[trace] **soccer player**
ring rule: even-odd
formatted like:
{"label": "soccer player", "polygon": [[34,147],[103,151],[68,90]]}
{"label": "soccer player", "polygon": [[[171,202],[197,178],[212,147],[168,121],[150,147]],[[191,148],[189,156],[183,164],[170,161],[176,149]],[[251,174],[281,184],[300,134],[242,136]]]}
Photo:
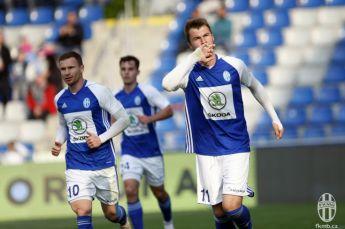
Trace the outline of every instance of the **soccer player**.
{"label": "soccer player", "polygon": [[250,194],[247,185],[249,167],[250,145],[244,113],[241,91],[241,85],[248,87],[258,101],[265,109],[272,119],[273,128],[277,139],[283,138],[283,127],[268,96],[263,87],[241,60],[228,56],[221,56],[215,53],[214,37],[207,21],[201,18],[188,20],[185,26],[185,33],[189,46],[193,51],[184,62],[180,63],[164,77],[162,84],[167,91],[173,91],[181,88],[185,91],[186,108],[185,106],[187,129],[187,143],[186,152],[196,152],[198,197],[198,203],[212,205],[217,229],[235,228],[235,223],[238,228],[252,228],[252,225],[248,208],[242,204],[243,196]]}
{"label": "soccer player", "polygon": [[[112,222],[120,224],[120,229],[130,229],[130,225],[124,208],[118,204],[119,194],[117,175],[115,164],[115,153],[112,138],[124,130],[129,124],[129,116],[119,101],[114,98],[110,89],[98,84],[89,81],[83,78],[83,74],[84,68],[81,56],[75,52],[69,52],[62,55],[59,59],[59,66],[63,80],[69,86],[61,91],[55,96],[55,102],[58,110],[59,122],[55,143],[52,149],[52,154],[57,157],[61,150],[62,143],[67,142],[66,159],[66,168],[67,196],[69,204],[77,216],[77,221],[78,229],[92,229],[92,201],[96,196],[101,203],[103,212],[105,217]],[[111,116],[118,120],[111,125]]]}
{"label": "soccer player", "polygon": [[138,194],[139,187],[142,176],[145,175],[152,192],[157,199],[164,219],[164,229],[173,229],[172,215],[170,198],[164,187],[164,163],[157,136],[154,125],[156,121],[166,119],[172,116],[173,112],[168,100],[156,89],[149,85],[138,84],[137,77],[140,73],[139,68],[140,63],[137,57],[131,56],[124,56],[119,60],[120,69],[120,73],[124,86],[122,90],[115,94],[116,98],[121,102],[130,116],[130,126],[124,131],[121,146],[122,151],[121,162],[121,168],[128,204],[128,213],[133,225],[134,229],[143,229],[143,211]]}

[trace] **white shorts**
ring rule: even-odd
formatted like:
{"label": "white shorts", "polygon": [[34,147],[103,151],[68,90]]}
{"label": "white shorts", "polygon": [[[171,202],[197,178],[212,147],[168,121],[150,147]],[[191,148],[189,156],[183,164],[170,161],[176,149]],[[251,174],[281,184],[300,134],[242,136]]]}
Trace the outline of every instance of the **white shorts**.
{"label": "white shorts", "polygon": [[135,157],[126,154],[121,157],[121,163],[120,161],[121,169],[121,173],[124,181],[129,179],[133,179],[139,182],[144,174],[146,177],[149,185],[156,187],[160,186],[164,184],[164,161],[162,156],[158,156],[146,158],[139,158]]}
{"label": "white shorts", "polygon": [[224,193],[239,196],[245,196],[249,194],[247,191],[247,184],[249,168],[249,153],[237,153],[223,156],[213,156],[197,155],[196,159],[197,179],[197,193],[198,203],[212,205],[222,202]]}
{"label": "white shorts", "polygon": [[92,200],[96,197],[103,203],[108,205],[112,205],[117,203],[119,199],[119,193],[118,180],[115,166],[108,168],[94,171],[69,169],[65,172],[66,176],[67,190],[67,198],[68,202],[72,202],[81,199],[88,199]]}

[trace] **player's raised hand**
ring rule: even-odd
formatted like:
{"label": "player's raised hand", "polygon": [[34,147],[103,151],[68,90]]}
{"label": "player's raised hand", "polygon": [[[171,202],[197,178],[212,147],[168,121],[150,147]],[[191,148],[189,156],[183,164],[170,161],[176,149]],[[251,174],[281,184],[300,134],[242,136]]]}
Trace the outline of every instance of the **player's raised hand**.
{"label": "player's raised hand", "polygon": [[100,146],[101,144],[101,140],[98,135],[97,135],[94,133],[87,131],[88,137],[87,136],[87,140],[86,142],[90,149],[91,148],[96,148]]}
{"label": "player's raised hand", "polygon": [[52,146],[51,152],[53,156],[58,156],[60,154],[61,150],[61,148],[62,144],[57,142],[55,142],[53,148]]}
{"label": "player's raised hand", "polygon": [[152,121],[150,116],[142,115],[138,115],[140,116],[137,116],[140,122],[146,124],[153,122]]}
{"label": "player's raised hand", "polygon": [[209,44],[205,43],[201,45],[201,60],[200,62],[206,65],[214,59],[215,59],[215,53],[214,48],[215,50],[215,44]]}
{"label": "player's raised hand", "polygon": [[274,122],[272,123],[275,134],[277,140],[278,138],[278,140],[282,138],[284,133],[284,129],[282,125],[280,124],[278,124]]}

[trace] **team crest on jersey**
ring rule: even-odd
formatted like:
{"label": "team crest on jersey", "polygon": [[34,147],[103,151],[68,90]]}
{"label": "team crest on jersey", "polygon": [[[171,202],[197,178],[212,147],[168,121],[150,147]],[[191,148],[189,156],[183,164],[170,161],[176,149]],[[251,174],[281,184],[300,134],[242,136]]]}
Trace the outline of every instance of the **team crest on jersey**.
{"label": "team crest on jersey", "polygon": [[223,73],[223,77],[226,82],[230,82],[231,78],[231,76],[229,72],[228,71],[224,71]]}
{"label": "team crest on jersey", "polygon": [[87,128],[87,123],[83,120],[79,118],[77,118],[72,121],[72,130],[77,134],[82,134],[86,132]]}
{"label": "team crest on jersey", "polygon": [[136,96],[134,100],[134,102],[136,105],[140,105],[141,104],[141,100],[140,96]]}
{"label": "team crest on jersey", "polygon": [[91,103],[89,98],[85,98],[83,101],[83,104],[84,108],[89,108]]}
{"label": "team crest on jersey", "polygon": [[220,110],[225,107],[226,103],[226,98],[224,94],[220,92],[214,92],[210,94],[208,98],[209,105],[213,108],[217,110]]}

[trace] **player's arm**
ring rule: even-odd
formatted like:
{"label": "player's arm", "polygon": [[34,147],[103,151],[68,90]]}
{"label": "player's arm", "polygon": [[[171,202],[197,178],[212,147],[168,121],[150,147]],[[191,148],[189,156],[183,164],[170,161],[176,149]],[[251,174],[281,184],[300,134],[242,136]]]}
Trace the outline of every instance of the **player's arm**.
{"label": "player's arm", "polygon": [[87,143],[90,148],[97,148],[103,143],[107,141],[122,132],[126,128],[128,127],[130,123],[129,116],[120,102],[116,99],[114,97],[109,89],[105,87],[102,87],[97,90],[95,95],[97,96],[100,106],[110,114],[116,121],[112,123],[110,127],[103,133],[98,136],[94,133],[88,132],[89,136],[87,140]]}
{"label": "player's arm", "polygon": [[67,134],[66,123],[64,118],[62,114],[58,112],[58,126],[57,130],[54,144],[51,150],[51,152],[53,156],[57,156],[60,154],[62,145],[64,144],[67,138]]}
{"label": "player's arm", "polygon": [[241,76],[241,82],[249,88],[253,95],[266,111],[268,113],[272,120],[272,125],[277,139],[281,139],[283,137],[284,129],[282,124],[267,93],[263,86],[253,75],[245,65],[243,62],[243,70]]}
{"label": "player's arm", "polygon": [[158,112],[153,115],[149,116],[144,115],[138,116],[139,121],[146,124],[166,119],[172,116],[173,115],[173,111],[171,105],[168,105],[168,106]]}
{"label": "player's arm", "polygon": [[196,63],[202,59],[202,51],[201,47],[199,48],[198,48],[185,59],[187,60],[185,60],[179,64],[163,78],[162,84],[163,88],[167,91],[176,91],[177,89],[182,88],[182,89],[186,87],[188,82],[188,74],[192,69]]}

